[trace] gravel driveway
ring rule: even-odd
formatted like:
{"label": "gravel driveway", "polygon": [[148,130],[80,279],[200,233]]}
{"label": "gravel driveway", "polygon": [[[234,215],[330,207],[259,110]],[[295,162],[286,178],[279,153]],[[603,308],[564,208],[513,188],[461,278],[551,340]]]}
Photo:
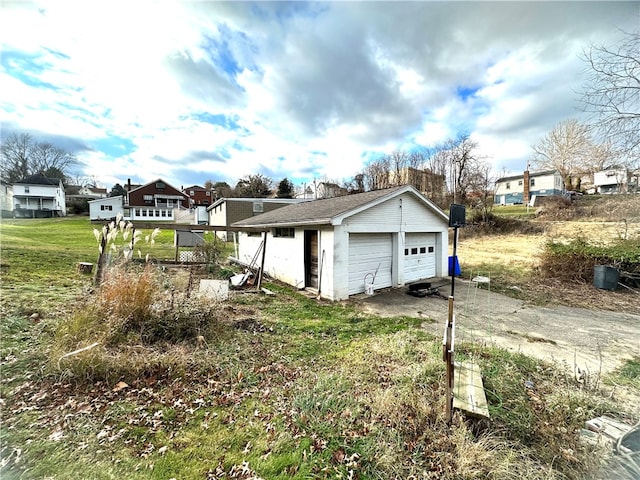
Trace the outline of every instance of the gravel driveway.
{"label": "gravel driveway", "polygon": [[[621,365],[627,359],[640,356],[640,316],[628,313],[591,310],[563,306],[541,307],[531,305],[484,288],[476,288],[477,283],[464,280],[456,279],[454,309],[456,317],[456,342],[485,342],[542,359],[566,363],[569,368],[594,374],[610,371]],[[359,295],[354,299],[364,311],[382,316],[408,316],[436,320],[432,322],[425,321],[424,328],[437,335],[442,336],[449,306],[446,298],[450,293],[450,279],[440,279],[432,282],[442,296],[429,296],[420,298],[409,295],[407,288],[385,290],[371,296]]]}

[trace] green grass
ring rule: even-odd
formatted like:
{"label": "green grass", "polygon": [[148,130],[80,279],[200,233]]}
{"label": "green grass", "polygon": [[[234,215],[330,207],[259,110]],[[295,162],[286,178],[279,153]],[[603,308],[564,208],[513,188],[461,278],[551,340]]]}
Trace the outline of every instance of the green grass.
{"label": "green grass", "polygon": [[[423,320],[409,317],[385,318],[364,314],[352,304],[318,301],[277,283],[266,285],[276,296],[245,294],[219,305],[202,306],[196,310],[218,326],[206,338],[206,345],[197,344],[192,332],[170,342],[143,343],[134,335],[62,359],[62,355],[99,334],[86,305],[95,303],[96,293],[86,292],[91,279],[75,273],[75,261],[94,261],[96,248],[91,225],[74,218],[61,220],[8,222],[2,225],[3,262],[10,266],[3,271],[3,317],[0,326],[1,397],[0,456],[2,478],[124,478],[157,479],[180,478],[346,478],[379,479],[420,477],[439,478],[584,478],[598,463],[597,453],[578,442],[578,431],[586,419],[615,411],[607,400],[581,389],[572,377],[523,355],[476,345],[459,345],[459,355],[481,364],[492,420],[478,420],[458,413],[449,427],[444,418],[444,367],[440,341],[420,328]],[[34,324],[27,317],[36,305],[58,313]],[[24,257],[34,271],[27,282],[17,275]],[[638,380],[636,360],[621,370],[619,375]],[[166,318],[173,321],[189,309],[182,305]],[[4,298],[6,279],[10,278],[16,293]],[[163,292],[172,290],[170,279],[162,276]],[[74,243],[68,258],[55,254]],[[162,232],[159,244],[171,244]],[[66,344],[69,334],[78,338]]]}

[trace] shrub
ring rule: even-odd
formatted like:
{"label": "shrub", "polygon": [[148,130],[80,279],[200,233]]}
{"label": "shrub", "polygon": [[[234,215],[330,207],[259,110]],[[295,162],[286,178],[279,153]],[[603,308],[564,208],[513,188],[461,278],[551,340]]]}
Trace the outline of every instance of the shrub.
{"label": "shrub", "polygon": [[593,277],[594,266],[600,264],[610,265],[622,270],[630,272],[640,272],[640,240],[622,240],[610,246],[592,244],[581,238],[577,238],[569,243],[553,241],[547,243],[541,256],[540,271],[542,277],[581,282],[590,282]]}

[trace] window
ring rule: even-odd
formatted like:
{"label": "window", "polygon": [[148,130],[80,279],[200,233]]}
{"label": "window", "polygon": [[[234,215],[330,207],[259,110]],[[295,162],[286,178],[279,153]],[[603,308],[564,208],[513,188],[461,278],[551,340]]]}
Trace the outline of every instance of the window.
{"label": "window", "polygon": [[143,209],[142,212],[142,216],[145,217],[147,216],[147,209]]}
{"label": "window", "polygon": [[523,184],[523,180],[519,180],[518,182],[518,186],[522,186]]}
{"label": "window", "polygon": [[194,190],[190,190],[190,196],[194,196],[195,195],[195,191]]}
{"label": "window", "polygon": [[156,189],[159,190],[163,190],[165,189],[165,185],[164,182],[156,182]]}
{"label": "window", "polygon": [[418,248],[416,247],[412,248],[411,249],[411,253],[412,255],[416,255],[418,252]]}
{"label": "window", "polygon": [[253,204],[253,213],[263,213],[264,209],[263,202],[261,201],[254,201]]}
{"label": "window", "polygon": [[247,236],[250,237],[259,237],[263,234],[260,232],[252,231],[248,231],[250,232],[247,232]]}
{"label": "window", "polygon": [[275,228],[273,234],[274,237],[289,238],[294,238],[295,236],[295,229],[293,228]]}
{"label": "window", "polygon": [[211,196],[211,192],[210,191],[206,191],[205,194],[207,197]]}
{"label": "window", "polygon": [[155,210],[155,217],[160,217],[160,210]]}
{"label": "window", "polygon": [[25,186],[24,189],[25,193],[30,193],[30,188],[29,186]]}
{"label": "window", "polygon": [[506,189],[509,190],[510,188],[510,182],[507,182],[506,185]]}
{"label": "window", "polygon": [[101,205],[101,210],[104,211],[111,211],[113,210],[113,206],[111,205]]}
{"label": "window", "polygon": [[429,246],[428,248],[428,252],[431,253],[435,252],[434,251],[434,247],[433,246]]}
{"label": "window", "polygon": [[425,254],[426,252],[426,247],[420,247],[420,254]]}
{"label": "window", "polygon": [[404,252],[405,256],[408,256],[409,254],[409,249],[405,249]]}
{"label": "window", "polygon": [[139,216],[137,217],[141,216],[141,211],[140,209],[136,209],[135,212],[136,212],[136,216]]}
{"label": "window", "polygon": [[533,186],[531,187],[535,186],[535,180],[536,179],[532,178],[530,180],[530,186]]}
{"label": "window", "polygon": [[167,215],[167,214],[166,210],[162,210],[161,212],[161,216],[164,217],[168,216]]}
{"label": "window", "polygon": [[144,195],[143,198],[144,202],[147,203],[152,203],[153,201],[153,195]]}

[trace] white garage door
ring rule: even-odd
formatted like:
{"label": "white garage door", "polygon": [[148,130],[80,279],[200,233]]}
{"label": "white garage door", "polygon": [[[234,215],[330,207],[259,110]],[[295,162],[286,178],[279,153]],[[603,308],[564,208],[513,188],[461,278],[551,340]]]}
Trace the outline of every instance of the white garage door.
{"label": "white garage door", "polygon": [[436,244],[436,237],[434,233],[407,233],[405,236],[404,259],[404,279],[405,283],[413,282],[424,279],[436,276],[436,254],[435,250]]}
{"label": "white garage door", "polygon": [[375,274],[374,289],[384,288],[392,286],[392,239],[391,234],[350,234],[349,239],[349,295],[365,292],[365,275],[369,284]]}

